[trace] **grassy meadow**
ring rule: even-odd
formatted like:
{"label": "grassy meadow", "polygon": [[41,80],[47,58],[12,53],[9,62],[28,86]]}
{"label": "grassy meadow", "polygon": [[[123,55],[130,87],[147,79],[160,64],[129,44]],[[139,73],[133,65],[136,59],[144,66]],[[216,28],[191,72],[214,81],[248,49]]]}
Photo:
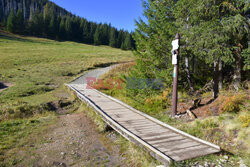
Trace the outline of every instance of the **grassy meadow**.
{"label": "grassy meadow", "polygon": [[[83,74],[87,71],[96,68],[109,65],[115,63],[124,62],[133,60],[133,55],[131,51],[124,51],[106,46],[95,46],[72,42],[60,42],[43,38],[27,37],[10,34],[0,30],[0,83],[8,83],[13,86],[0,91],[0,167],[1,161],[7,158],[6,151],[9,155],[11,149],[16,149],[28,142],[30,134],[39,133],[49,124],[54,122],[57,118],[55,110],[58,106],[66,107],[69,111],[76,109],[78,104],[70,92],[63,84],[70,82],[74,78]],[[10,160],[9,165],[11,166],[17,162]]]}

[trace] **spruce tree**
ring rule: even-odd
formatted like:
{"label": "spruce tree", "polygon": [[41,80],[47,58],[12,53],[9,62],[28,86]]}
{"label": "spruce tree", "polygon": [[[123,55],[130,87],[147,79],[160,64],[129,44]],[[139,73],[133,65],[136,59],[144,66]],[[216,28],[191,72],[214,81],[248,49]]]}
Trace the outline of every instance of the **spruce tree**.
{"label": "spruce tree", "polygon": [[64,40],[67,39],[66,34],[67,36],[65,28],[65,18],[62,18],[59,26],[59,38],[60,40]]}
{"label": "spruce tree", "polygon": [[132,48],[132,41],[131,36],[128,32],[124,33],[126,34],[125,37],[125,39],[123,43],[124,47],[123,45],[122,49],[127,50],[131,50]]}
{"label": "spruce tree", "polygon": [[9,15],[7,22],[7,31],[12,32],[12,33],[16,32],[16,17],[14,11],[14,9],[12,9]]}
{"label": "spruce tree", "polygon": [[24,24],[24,20],[23,11],[22,10],[18,10],[16,17],[16,32],[22,34],[24,31],[24,26],[25,28]]}
{"label": "spruce tree", "polygon": [[109,46],[114,47],[118,46],[116,44],[117,40],[116,39],[116,29],[115,28],[111,28],[109,40]]}
{"label": "spruce tree", "polygon": [[83,26],[82,30],[83,28],[82,33],[82,41],[85,43],[90,43],[90,25],[85,19],[83,22]]}
{"label": "spruce tree", "polygon": [[49,27],[49,31],[48,32],[50,33],[48,34],[50,38],[55,38],[56,34],[56,20],[54,16],[52,16],[50,21],[49,25],[48,29]]}
{"label": "spruce tree", "polygon": [[29,31],[31,35],[33,35],[42,36],[43,34],[44,21],[43,18],[43,13],[38,10],[34,13],[34,14],[31,20],[31,22],[29,27]]}
{"label": "spruce tree", "polygon": [[67,36],[67,40],[72,40],[73,34],[73,26],[72,28],[73,22],[72,21],[73,19],[69,16],[66,17],[65,25],[65,29]]}
{"label": "spruce tree", "polygon": [[99,24],[95,32],[94,37],[94,44],[97,45],[101,45],[102,43],[102,36],[101,32],[102,34],[101,29],[101,25]]}

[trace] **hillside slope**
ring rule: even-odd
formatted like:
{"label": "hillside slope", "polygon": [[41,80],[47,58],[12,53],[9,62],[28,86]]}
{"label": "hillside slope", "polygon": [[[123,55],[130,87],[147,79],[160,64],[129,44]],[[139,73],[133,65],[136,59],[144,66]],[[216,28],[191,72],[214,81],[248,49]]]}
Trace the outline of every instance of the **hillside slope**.
{"label": "hillside slope", "polygon": [[30,19],[37,9],[38,10],[43,10],[46,3],[49,3],[50,6],[54,6],[55,10],[57,15],[63,16],[67,15],[71,15],[71,13],[53,3],[48,0],[18,0],[20,1],[12,0],[1,0],[0,3],[0,19],[3,19],[6,15],[8,16],[13,8],[16,13],[18,10],[22,10],[24,15],[25,20]]}

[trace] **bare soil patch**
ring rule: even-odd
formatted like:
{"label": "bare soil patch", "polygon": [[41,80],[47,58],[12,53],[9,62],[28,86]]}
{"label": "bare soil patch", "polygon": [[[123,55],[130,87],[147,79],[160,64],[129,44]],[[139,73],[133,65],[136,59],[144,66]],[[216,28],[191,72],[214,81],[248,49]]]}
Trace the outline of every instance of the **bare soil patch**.
{"label": "bare soil patch", "polygon": [[38,167],[52,167],[56,166],[65,167],[69,166],[80,167],[84,166],[85,167],[103,166],[108,167],[121,166],[125,166],[123,160],[123,159],[120,155],[120,150],[119,146],[108,143],[111,140],[103,140],[104,135],[96,131],[97,128],[95,124],[88,119],[84,113],[72,113],[74,114],[60,115],[58,123],[52,125],[46,135],[43,136],[42,142],[35,143],[28,146],[25,150],[18,153],[20,159],[22,159],[21,165],[25,166],[30,165]]}

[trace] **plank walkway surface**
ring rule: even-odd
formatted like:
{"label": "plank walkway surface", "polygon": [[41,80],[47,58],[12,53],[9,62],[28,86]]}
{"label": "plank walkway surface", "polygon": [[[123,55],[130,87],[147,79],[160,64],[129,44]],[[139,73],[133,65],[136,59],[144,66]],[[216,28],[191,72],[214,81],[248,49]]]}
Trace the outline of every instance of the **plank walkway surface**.
{"label": "plank walkway surface", "polygon": [[91,107],[102,117],[104,121],[108,124],[115,130],[129,140],[139,145],[145,149],[149,151],[152,156],[166,164],[175,161],[181,161],[210,154],[220,152],[220,147],[185,133],[166,124],[137,110],[118,100],[104,94],[94,89],[87,89],[87,84],[68,84],[67,86],[74,91],[81,100],[85,102]]}

